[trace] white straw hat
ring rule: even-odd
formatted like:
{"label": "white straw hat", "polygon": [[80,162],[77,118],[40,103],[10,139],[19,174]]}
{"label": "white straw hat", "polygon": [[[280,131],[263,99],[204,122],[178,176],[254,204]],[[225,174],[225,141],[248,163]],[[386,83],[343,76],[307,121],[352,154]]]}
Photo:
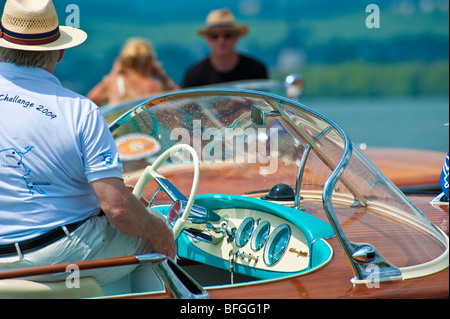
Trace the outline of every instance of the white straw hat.
{"label": "white straw hat", "polygon": [[58,19],[55,8],[51,0],[7,0],[0,23],[0,47],[22,50],[33,51],[48,51],[64,49],[76,46],[84,42],[88,35],[82,30],[66,26],[59,26]]}

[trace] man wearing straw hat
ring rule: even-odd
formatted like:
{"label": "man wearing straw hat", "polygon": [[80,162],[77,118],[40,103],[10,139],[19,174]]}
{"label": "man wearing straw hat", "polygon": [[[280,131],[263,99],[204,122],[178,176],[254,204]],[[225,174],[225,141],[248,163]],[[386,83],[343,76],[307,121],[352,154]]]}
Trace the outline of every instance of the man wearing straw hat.
{"label": "man wearing straw hat", "polygon": [[237,25],[233,14],[227,9],[218,9],[210,12],[206,20],[206,27],[197,31],[197,33],[205,38],[210,49],[210,56],[202,60],[187,70],[184,77],[182,86],[185,88],[227,82],[245,80],[264,79],[268,79],[268,73],[264,64],[253,58],[238,53],[235,48],[240,38],[248,33],[248,27],[245,25]]}
{"label": "man wearing straw hat", "polygon": [[[5,269],[61,263],[145,253],[154,251],[175,258],[176,252],[173,235],[162,220],[150,214],[125,186],[122,179],[122,167],[114,141],[96,105],[86,98],[66,89],[52,73],[63,57],[65,50],[83,43],[87,37],[85,31],[60,25],[52,0],[7,0],[2,14],[0,30],[0,125],[1,129],[0,150],[0,269]],[[83,274],[93,276],[102,284],[122,277],[133,269],[117,266],[115,269],[103,269]],[[41,280],[61,280],[57,276]]]}

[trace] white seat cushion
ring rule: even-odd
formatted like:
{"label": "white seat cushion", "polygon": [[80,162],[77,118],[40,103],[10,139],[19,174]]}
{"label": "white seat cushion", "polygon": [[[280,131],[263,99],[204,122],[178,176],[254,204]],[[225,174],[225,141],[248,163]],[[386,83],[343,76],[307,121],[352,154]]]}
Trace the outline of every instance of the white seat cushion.
{"label": "white seat cushion", "polygon": [[81,277],[79,288],[68,288],[65,281],[53,282],[36,282],[27,280],[13,279],[0,280],[0,299],[28,299],[26,298],[35,299],[40,299],[55,298],[59,299],[66,298],[78,298],[99,296],[103,296],[104,292],[96,280],[91,277]]}

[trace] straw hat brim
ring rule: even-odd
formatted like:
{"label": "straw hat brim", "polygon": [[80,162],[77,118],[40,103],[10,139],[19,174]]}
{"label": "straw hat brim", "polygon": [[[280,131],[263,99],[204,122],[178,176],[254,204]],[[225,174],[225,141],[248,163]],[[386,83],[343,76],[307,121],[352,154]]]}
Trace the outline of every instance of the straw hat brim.
{"label": "straw hat brim", "polygon": [[87,38],[87,34],[82,30],[76,28],[65,26],[59,26],[60,32],[60,37],[55,41],[47,44],[37,45],[30,45],[16,44],[8,41],[3,38],[0,38],[0,47],[8,48],[12,49],[30,51],[50,51],[66,49],[77,46],[84,42]]}
{"label": "straw hat brim", "polygon": [[235,32],[242,36],[246,35],[248,32],[248,27],[245,25],[236,25],[230,26],[219,25],[215,26],[211,26],[197,30],[197,33],[202,36],[206,36],[212,32],[219,30],[222,31],[226,31]]}

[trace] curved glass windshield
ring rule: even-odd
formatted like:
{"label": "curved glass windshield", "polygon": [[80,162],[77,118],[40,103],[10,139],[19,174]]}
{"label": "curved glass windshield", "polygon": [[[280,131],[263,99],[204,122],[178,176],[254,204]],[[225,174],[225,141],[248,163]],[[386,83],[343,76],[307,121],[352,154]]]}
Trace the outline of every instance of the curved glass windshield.
{"label": "curved glass windshield", "polygon": [[[110,128],[118,144],[124,166],[124,176],[127,184],[134,184],[145,167],[150,164],[165,150],[177,143],[189,144],[196,150],[201,161],[200,179],[198,194],[220,193],[256,197],[266,195],[273,186],[280,183],[290,185],[297,193],[295,205],[302,210],[330,222],[339,236],[341,244],[348,255],[356,253],[355,243],[368,243],[394,268],[402,269],[403,276],[414,266],[446,258],[448,238],[439,230],[358,150],[353,145],[343,131],[329,119],[293,101],[274,95],[259,92],[226,90],[191,90],[165,95],[139,105],[111,124]],[[191,186],[193,173],[189,154],[177,153],[172,155],[159,171],[187,196]],[[155,203],[166,203],[168,199],[159,194]],[[151,197],[154,190],[143,196]]]}

